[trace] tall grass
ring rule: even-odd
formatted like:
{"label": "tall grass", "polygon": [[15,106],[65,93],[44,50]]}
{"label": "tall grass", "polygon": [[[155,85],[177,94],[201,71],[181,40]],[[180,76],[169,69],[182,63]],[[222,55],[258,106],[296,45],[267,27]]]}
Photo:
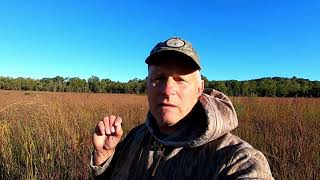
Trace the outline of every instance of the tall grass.
{"label": "tall grass", "polygon": [[[91,134],[95,125],[104,115],[115,114],[123,118],[123,126],[125,133],[135,126],[143,122],[147,111],[147,100],[145,96],[131,95],[103,94],[59,93],[23,92],[15,91],[0,91],[0,179],[89,179],[89,161],[92,148],[91,143]],[[319,141],[320,99],[268,98],[232,98],[239,116],[239,127],[233,132],[264,153],[269,161],[275,179],[315,179],[320,176],[319,170],[320,166]]]}
{"label": "tall grass", "polygon": [[147,112],[146,100],[145,96],[123,95],[85,94],[57,93],[31,93],[0,91],[0,149],[0,179],[86,179],[90,176],[88,167],[91,148],[91,136],[92,130],[96,123],[106,114],[116,114],[120,116],[125,120],[124,125],[124,131],[127,132],[133,127],[143,122],[145,113]]}
{"label": "tall grass", "polygon": [[238,110],[239,126],[235,131],[236,134],[264,153],[268,159],[275,179],[317,179],[320,175],[320,130],[320,99],[292,98],[237,98],[233,100]]}

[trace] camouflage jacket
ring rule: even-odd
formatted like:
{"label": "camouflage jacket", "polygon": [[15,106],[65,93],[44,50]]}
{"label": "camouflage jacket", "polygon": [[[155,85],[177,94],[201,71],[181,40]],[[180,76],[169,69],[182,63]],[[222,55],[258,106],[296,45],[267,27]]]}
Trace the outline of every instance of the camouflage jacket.
{"label": "camouflage jacket", "polygon": [[161,179],[165,180],[188,179],[273,179],[268,163],[264,155],[246,142],[229,132],[238,126],[238,122],[237,117],[233,106],[229,98],[220,92],[213,90],[207,94],[203,94],[192,111],[191,115],[184,119],[179,126],[179,130],[168,136],[161,134],[150,112],[148,114],[145,123],[133,129],[117,147],[115,153],[101,166],[93,166],[91,160],[91,167],[95,179]]}

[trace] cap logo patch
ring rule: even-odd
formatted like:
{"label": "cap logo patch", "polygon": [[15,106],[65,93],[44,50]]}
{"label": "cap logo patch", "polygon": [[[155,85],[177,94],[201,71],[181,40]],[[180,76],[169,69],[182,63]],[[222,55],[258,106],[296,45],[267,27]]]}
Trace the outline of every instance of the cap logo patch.
{"label": "cap logo patch", "polygon": [[175,39],[171,39],[166,42],[166,45],[169,47],[178,48],[184,46],[185,42],[183,40],[174,38]]}

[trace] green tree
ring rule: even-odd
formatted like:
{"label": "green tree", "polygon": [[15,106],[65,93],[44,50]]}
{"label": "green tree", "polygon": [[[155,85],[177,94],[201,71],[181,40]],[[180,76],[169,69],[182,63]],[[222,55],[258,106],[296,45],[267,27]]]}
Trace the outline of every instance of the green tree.
{"label": "green tree", "polygon": [[228,92],[229,94],[228,89],[224,81],[217,81],[213,84],[213,88],[226,94],[228,94]]}
{"label": "green tree", "polygon": [[99,77],[93,76],[89,78],[88,81],[90,91],[93,92],[98,93],[102,92],[102,89],[100,83],[100,79],[98,78]]}

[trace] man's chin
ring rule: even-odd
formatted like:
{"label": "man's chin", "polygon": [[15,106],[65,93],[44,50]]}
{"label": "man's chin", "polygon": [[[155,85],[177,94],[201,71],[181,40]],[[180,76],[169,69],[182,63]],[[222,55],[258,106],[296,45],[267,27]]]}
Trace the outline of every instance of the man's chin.
{"label": "man's chin", "polygon": [[171,126],[175,125],[178,121],[179,123],[179,117],[178,119],[177,115],[173,114],[166,114],[166,115],[161,117],[162,121],[162,124],[166,126]]}

